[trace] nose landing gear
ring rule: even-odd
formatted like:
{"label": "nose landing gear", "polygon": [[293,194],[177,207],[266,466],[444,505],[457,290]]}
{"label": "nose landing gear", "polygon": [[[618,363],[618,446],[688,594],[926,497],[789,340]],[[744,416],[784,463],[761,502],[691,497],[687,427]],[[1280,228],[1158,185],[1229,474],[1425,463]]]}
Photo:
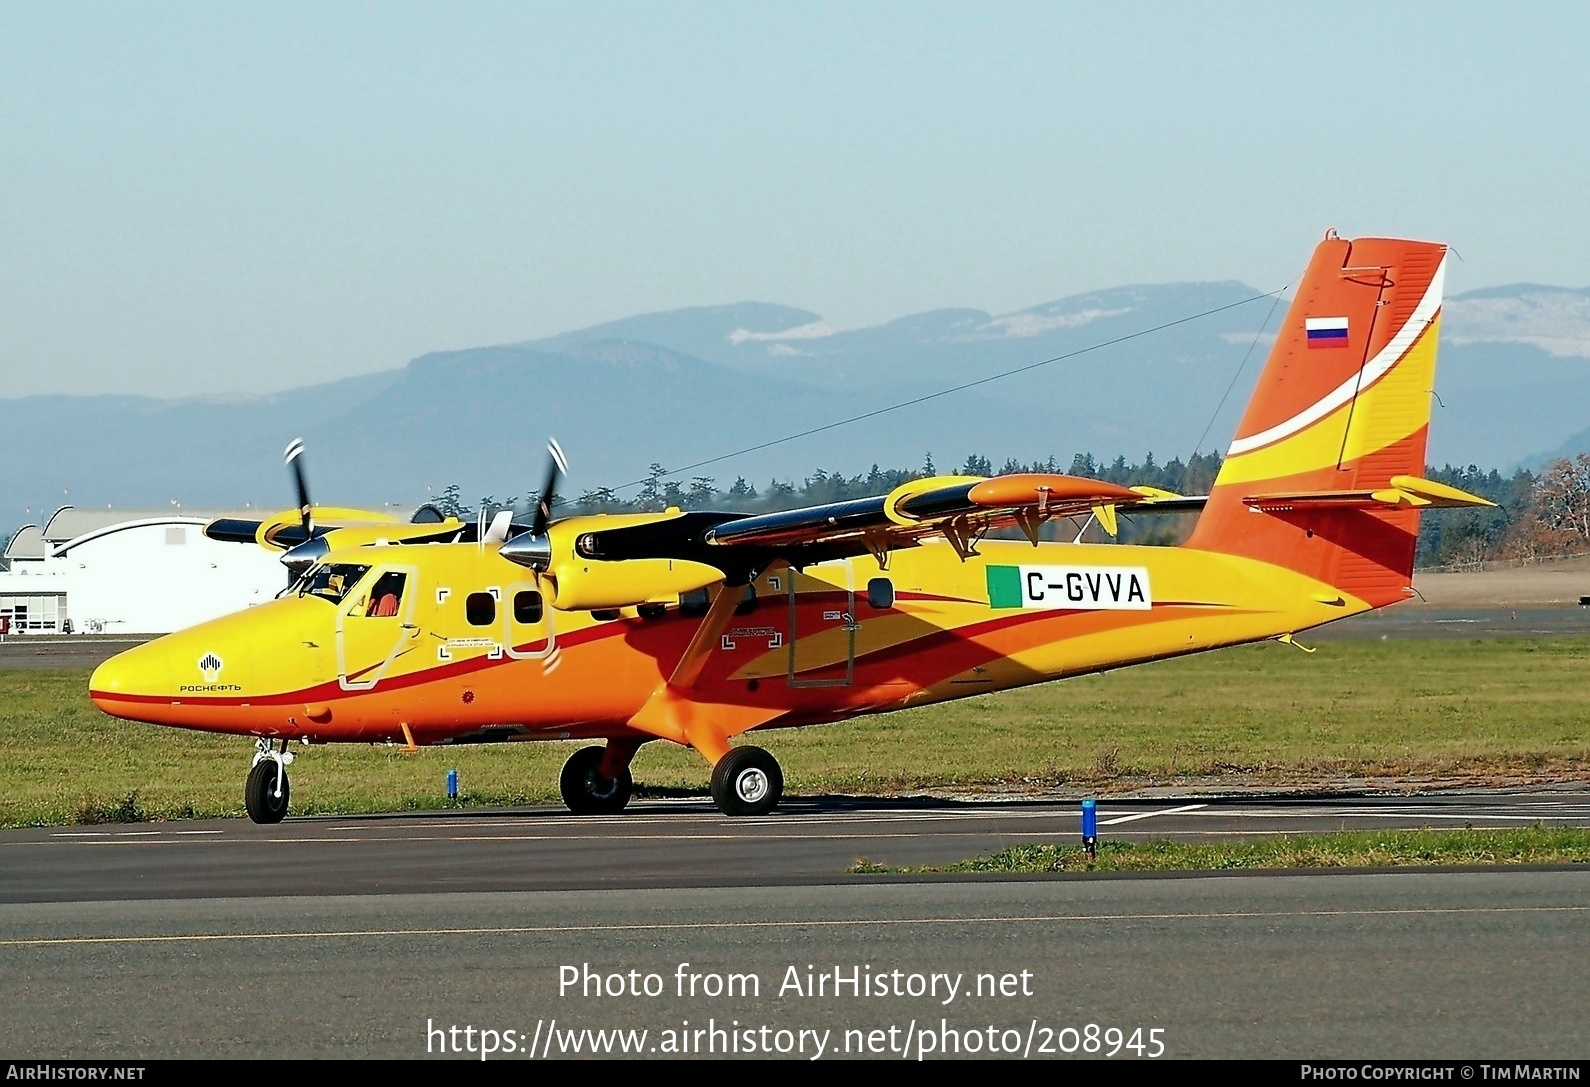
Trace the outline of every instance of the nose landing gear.
{"label": "nose landing gear", "polygon": [[271,739],[259,738],[251,769],[246,780],[244,798],[247,815],[256,824],[273,824],[281,822],[288,810],[291,789],[285,767],[294,760],[294,755],[287,750],[288,740],[281,740],[279,750]]}

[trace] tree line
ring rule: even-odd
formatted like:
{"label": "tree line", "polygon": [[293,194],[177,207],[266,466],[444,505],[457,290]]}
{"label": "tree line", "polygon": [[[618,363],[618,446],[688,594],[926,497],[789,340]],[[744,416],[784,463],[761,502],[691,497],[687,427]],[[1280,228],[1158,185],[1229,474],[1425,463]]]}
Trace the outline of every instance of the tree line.
{"label": "tree line", "polygon": [[[659,512],[670,507],[758,513],[881,495],[910,480],[941,474],[992,476],[1029,472],[1062,473],[1128,486],[1148,486],[1183,494],[1208,494],[1223,461],[1217,452],[1159,463],[1151,453],[1136,463],[1119,456],[1109,462],[1078,452],[1067,465],[1053,456],[1026,464],[1011,457],[996,467],[989,458],[973,454],[957,467],[941,469],[930,454],[916,468],[884,468],[874,463],[865,474],[819,469],[797,480],[772,478],[760,488],[742,475],[725,485],[713,476],[673,478],[661,464],[652,464],[644,482],[622,493],[612,488],[588,489],[558,501],[557,516],[605,513]],[[1472,565],[1499,558],[1529,561],[1590,551],[1590,453],[1551,463],[1537,472],[1519,468],[1509,475],[1472,465],[1428,467],[1426,476],[1498,503],[1496,508],[1438,511],[1421,518],[1416,564],[1421,567]],[[1122,517],[1119,538],[1122,542],[1168,545],[1182,541],[1196,522],[1196,515],[1156,516]],[[490,512],[510,508],[527,515],[536,495],[499,499],[489,494],[470,506],[454,484],[431,502],[440,512],[469,519],[481,508]],[[1097,528],[1079,520],[1046,526],[1047,539],[1072,539],[1085,530],[1087,539],[1103,539]]]}

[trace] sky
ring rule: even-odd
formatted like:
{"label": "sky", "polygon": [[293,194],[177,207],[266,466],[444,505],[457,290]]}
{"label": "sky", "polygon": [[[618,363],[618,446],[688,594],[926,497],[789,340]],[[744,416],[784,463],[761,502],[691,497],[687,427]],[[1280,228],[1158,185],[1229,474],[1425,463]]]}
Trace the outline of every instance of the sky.
{"label": "sky", "polygon": [[1238,279],[1266,291],[1296,277],[1323,230],[1436,238],[1458,249],[1449,291],[1521,281],[1590,284],[1590,65],[1590,6],[1535,4],[546,4],[13,4],[0,5],[0,396],[105,392],[171,396],[259,393],[394,368],[427,351],[527,340],[637,313],[753,299],[804,307],[845,328],[952,305],[1004,313],[1076,293],[1130,283]]}

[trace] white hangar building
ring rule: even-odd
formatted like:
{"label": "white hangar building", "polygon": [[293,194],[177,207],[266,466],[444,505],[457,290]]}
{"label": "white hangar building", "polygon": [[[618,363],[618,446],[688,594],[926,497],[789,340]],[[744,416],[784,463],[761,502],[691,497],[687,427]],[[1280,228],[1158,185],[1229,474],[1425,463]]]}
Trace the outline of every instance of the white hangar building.
{"label": "white hangar building", "polygon": [[91,510],[67,506],[57,510],[42,527],[30,525],[18,530],[3,551],[8,569],[0,572],[0,618],[7,619],[11,635],[76,633],[163,634],[270,600],[287,584],[288,575],[275,552],[258,546],[217,542],[202,535],[207,522],[222,516],[259,518],[263,511]]}

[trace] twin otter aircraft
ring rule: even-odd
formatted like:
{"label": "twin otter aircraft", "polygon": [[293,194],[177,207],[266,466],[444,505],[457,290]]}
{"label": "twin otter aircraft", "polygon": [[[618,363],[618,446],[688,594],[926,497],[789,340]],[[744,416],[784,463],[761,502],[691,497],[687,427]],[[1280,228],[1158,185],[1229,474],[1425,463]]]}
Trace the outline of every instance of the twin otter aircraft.
{"label": "twin otter aircraft", "polygon": [[[878,497],[764,515],[682,511],[550,520],[553,490],[564,464],[557,446],[533,525],[440,519],[410,523],[309,505],[297,443],[289,449],[302,508],[264,522],[217,521],[205,529],[212,537],[275,546],[300,577],[278,600],[147,643],[105,662],[90,679],[93,702],[116,717],[257,738],[244,798],[255,822],[279,822],[288,810],[288,741],[435,744],[573,738],[605,741],[574,752],[561,772],[561,795],[574,813],[617,813],[631,797],[630,762],[640,745],[657,739],[694,748],[712,767],[712,797],[725,814],[768,813],[783,793],[781,767],[765,749],[730,742],[752,730],[836,721],[1290,634],[1408,598],[1420,510],[1490,503],[1423,478],[1447,247],[1390,238],[1343,240],[1330,233],[1317,248],[1210,495],[1196,499],[1062,475],[921,478]],[[1194,533],[1178,548],[1038,542],[1045,520],[1090,513],[1113,535],[1119,513],[1201,510]],[[992,529],[1018,529],[1026,539],[988,540]]]}

